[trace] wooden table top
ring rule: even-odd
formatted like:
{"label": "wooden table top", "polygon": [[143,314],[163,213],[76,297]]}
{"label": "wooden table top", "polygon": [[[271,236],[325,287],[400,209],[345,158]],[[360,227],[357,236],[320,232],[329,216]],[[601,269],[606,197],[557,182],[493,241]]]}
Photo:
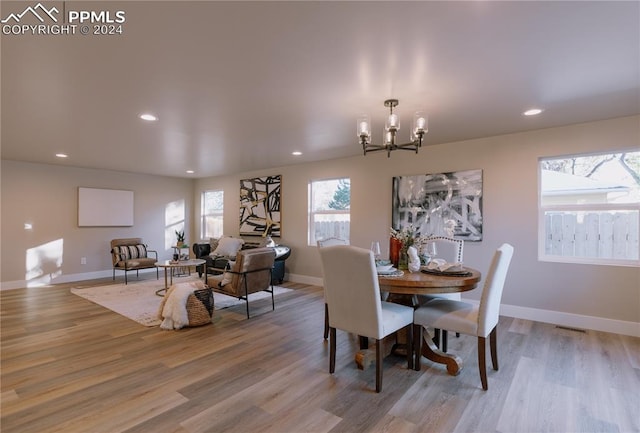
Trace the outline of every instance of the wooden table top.
{"label": "wooden table top", "polygon": [[431,274],[420,272],[412,273],[408,271],[404,271],[404,275],[399,277],[383,276],[379,276],[379,285],[381,291],[398,294],[413,294],[423,295],[443,293],[453,293],[469,291],[477,287],[477,285],[481,278],[481,273],[474,269],[466,267],[464,269],[472,273],[470,276],[446,276]]}

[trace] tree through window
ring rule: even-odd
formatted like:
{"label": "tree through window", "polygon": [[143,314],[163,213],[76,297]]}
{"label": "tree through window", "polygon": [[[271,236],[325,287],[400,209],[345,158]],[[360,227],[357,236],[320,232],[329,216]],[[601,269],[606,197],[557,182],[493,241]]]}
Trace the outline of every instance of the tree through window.
{"label": "tree through window", "polygon": [[335,179],[312,181],[309,184],[309,220],[308,241],[309,245],[316,245],[318,240],[334,237],[349,241],[350,219],[350,178]]}

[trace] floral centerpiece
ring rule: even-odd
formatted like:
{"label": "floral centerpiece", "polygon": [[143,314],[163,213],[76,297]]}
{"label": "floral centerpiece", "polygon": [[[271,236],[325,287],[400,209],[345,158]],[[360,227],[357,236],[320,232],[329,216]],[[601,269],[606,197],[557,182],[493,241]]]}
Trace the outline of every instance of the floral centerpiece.
{"label": "floral centerpiece", "polygon": [[408,261],[408,256],[407,251],[410,246],[415,246],[420,251],[421,247],[426,241],[427,237],[423,237],[413,225],[408,225],[399,230],[392,228],[390,230],[390,259],[394,265],[400,269],[407,269]]}

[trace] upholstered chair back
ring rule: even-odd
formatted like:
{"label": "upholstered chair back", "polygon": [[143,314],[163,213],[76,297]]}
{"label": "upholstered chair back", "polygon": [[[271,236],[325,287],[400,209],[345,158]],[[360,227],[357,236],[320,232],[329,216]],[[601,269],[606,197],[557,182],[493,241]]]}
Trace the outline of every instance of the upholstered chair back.
{"label": "upholstered chair back", "polygon": [[463,253],[464,241],[455,239],[450,237],[437,236],[427,238],[427,243],[435,243],[437,252],[436,257],[444,259],[449,263],[463,263]]}
{"label": "upholstered chair back", "polygon": [[360,335],[378,339],[383,338],[386,334],[381,319],[382,314],[380,292],[373,253],[369,250],[347,245],[337,245],[319,249],[324,271],[324,287],[326,300],[328,307],[330,327],[341,329]]}
{"label": "upholstered chair back", "polygon": [[494,255],[485,280],[480,302],[478,314],[478,330],[477,335],[487,337],[497,324],[499,319],[499,311],[502,294],[507,274],[514,250],[513,246],[505,243],[497,249]]}
{"label": "upholstered chair back", "polygon": [[348,241],[339,238],[331,237],[332,238],[327,238],[322,240],[318,240],[316,245],[320,248],[337,245],[349,245]]}
{"label": "upholstered chair back", "polygon": [[265,290],[269,288],[271,284],[271,269],[273,268],[275,259],[275,253],[274,248],[258,248],[242,250],[237,253],[235,264],[232,266],[230,274],[231,278],[230,283],[223,286],[222,290],[230,293],[234,295],[245,295],[245,278],[247,285],[246,289],[249,294]]}
{"label": "upholstered chair back", "polygon": [[141,238],[124,238],[120,239],[113,239],[110,243],[112,255],[112,262],[113,266],[118,266],[118,263],[124,259],[128,260],[142,258],[147,258],[147,249]]}

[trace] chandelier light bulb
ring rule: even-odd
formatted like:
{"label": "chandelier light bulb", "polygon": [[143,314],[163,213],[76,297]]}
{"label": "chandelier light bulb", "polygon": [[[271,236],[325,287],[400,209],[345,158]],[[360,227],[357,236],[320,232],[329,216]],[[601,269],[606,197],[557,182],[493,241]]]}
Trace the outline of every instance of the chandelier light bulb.
{"label": "chandelier light bulb", "polygon": [[370,137],[370,123],[369,116],[365,115],[361,115],[357,120],[357,136],[361,138],[366,136],[366,138]]}
{"label": "chandelier light bulb", "polygon": [[399,130],[400,128],[400,123],[398,115],[393,113],[388,116],[387,122],[386,129],[392,129]]}
{"label": "chandelier light bulb", "polygon": [[413,127],[411,133],[411,140],[415,140],[419,138],[420,133],[424,134],[424,133],[428,132],[427,122],[427,118],[426,114],[422,111],[418,111],[414,114],[413,121]]}
{"label": "chandelier light bulb", "polygon": [[383,131],[383,145],[388,147],[389,145],[390,147],[393,143],[393,133],[388,129],[386,127]]}

